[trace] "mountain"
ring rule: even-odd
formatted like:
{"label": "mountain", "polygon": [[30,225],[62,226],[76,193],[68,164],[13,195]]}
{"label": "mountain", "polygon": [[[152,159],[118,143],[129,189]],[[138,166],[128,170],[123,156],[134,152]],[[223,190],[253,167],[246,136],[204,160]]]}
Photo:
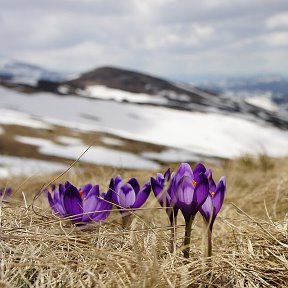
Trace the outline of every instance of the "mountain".
{"label": "mountain", "polygon": [[288,78],[283,77],[274,75],[268,75],[264,76],[260,76],[247,78],[236,78],[220,80],[212,82],[201,83],[199,84],[202,89],[208,89],[216,93],[224,95],[231,97],[236,97],[244,100],[254,105],[259,105],[269,109],[270,111],[282,110],[288,107]]}
{"label": "mountain", "polygon": [[[256,105],[256,100],[250,102],[245,99],[233,95],[227,96],[222,90],[214,88],[217,86],[202,86],[196,87],[187,83],[174,82],[157,77],[138,72],[112,67],[102,67],[82,74],[77,78],[63,83],[58,91],[62,91],[65,94],[74,94],[92,98],[132,102],[142,104],[142,103],[190,111],[226,113],[231,113],[238,117],[250,117],[270,123],[281,128],[288,128],[288,117],[284,114],[274,110],[267,109],[268,105]],[[270,100],[267,97],[266,101]]]}
{"label": "mountain", "polygon": [[11,60],[0,59],[0,84],[10,87],[16,87],[21,88],[26,92],[33,92],[36,90],[57,91],[58,84],[65,81],[66,77],[65,75],[42,68],[38,66]]}
{"label": "mountain", "polygon": [[[237,87],[230,82],[225,86],[220,82],[218,86],[203,86],[199,88],[187,83],[174,82],[139,72],[113,67],[102,67],[81,74],[73,79],[67,80],[64,75],[54,72],[32,65],[15,62],[11,62],[5,64],[0,67],[0,84],[12,88],[28,93],[33,93],[41,91],[48,91],[62,96],[69,95],[73,95],[76,97],[85,97],[91,99],[100,99],[165,107],[180,110],[193,111],[207,113],[211,113],[230,114],[236,117],[247,118],[268,123],[280,128],[288,129],[288,119],[286,110],[270,109],[269,104],[263,105],[258,105],[264,101],[254,98],[249,101],[248,97],[235,97],[234,92],[232,94],[224,87]],[[269,101],[269,97],[264,97],[266,101]]]}
{"label": "mountain", "polygon": [[192,98],[196,98],[200,102],[202,97],[197,94],[177,86],[166,80],[157,77],[134,71],[113,67],[102,67],[93,70],[86,73],[81,74],[79,78],[67,82],[67,84],[74,88],[84,89],[88,86],[95,85],[102,85],[110,88],[122,90],[134,93],[145,93],[151,95],[161,95],[168,98],[172,98],[171,94],[176,94],[180,95],[183,94],[187,95]]}
{"label": "mountain", "polygon": [[[249,94],[245,97],[220,91],[213,93],[206,87],[196,87],[190,84],[175,82],[139,72],[113,67],[102,67],[69,79],[60,74],[32,65],[16,62],[1,66],[0,82],[4,87],[0,87],[0,147],[5,153],[9,150],[10,156],[33,157],[39,159],[66,161],[65,159],[75,160],[91,144],[90,140],[95,139],[95,147],[91,148],[82,160],[91,163],[125,167],[156,167],[167,162],[215,160],[231,158],[247,154],[256,155],[260,153],[280,157],[287,154],[288,124],[287,112],[277,109],[270,109],[256,103],[253,94]],[[16,163],[13,159],[2,159]]]}

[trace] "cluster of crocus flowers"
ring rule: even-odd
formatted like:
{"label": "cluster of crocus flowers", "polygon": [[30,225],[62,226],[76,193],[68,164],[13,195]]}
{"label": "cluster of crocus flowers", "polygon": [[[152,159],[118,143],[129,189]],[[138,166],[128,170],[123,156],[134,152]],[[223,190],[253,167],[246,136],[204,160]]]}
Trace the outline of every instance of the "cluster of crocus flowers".
{"label": "cluster of crocus flowers", "polygon": [[128,228],[131,215],[145,203],[149,196],[151,188],[160,205],[164,208],[167,214],[172,228],[171,243],[171,249],[175,250],[175,228],[177,224],[176,220],[179,210],[182,212],[185,222],[184,248],[183,249],[184,257],[189,258],[191,231],[192,224],[197,212],[201,213],[206,224],[207,228],[208,249],[207,256],[211,256],[212,246],[212,231],[214,222],[223,204],[226,188],[226,182],[225,177],[222,177],[217,185],[214,182],[211,169],[207,169],[203,164],[199,163],[192,169],[188,163],[182,163],[176,172],[171,173],[170,168],[163,174],[158,173],[154,179],[153,177],[141,187],[137,179],[132,178],[126,182],[118,175],[112,178],[107,193],[100,193],[99,185],[87,184],[80,188],[78,188],[68,182],[64,184],[59,184],[59,187],[53,186],[51,192],[47,191],[49,203],[54,212],[63,217],[67,217],[75,224],[86,223],[92,221],[96,222],[105,220],[109,215],[112,208],[113,204],[117,207],[122,217],[122,224],[123,228]]}
{"label": "cluster of crocus flowers", "polygon": [[[168,214],[171,226],[176,222],[178,210],[182,212],[185,222],[184,249],[183,248],[184,257],[188,258],[191,234],[191,229],[193,221],[198,211],[203,215],[203,218],[208,226],[208,251],[207,255],[211,257],[212,247],[211,236],[212,232],[212,228],[217,215],[222,207],[226,188],[226,182],[225,177],[221,178],[217,186],[216,186],[212,176],[212,172],[209,168],[208,171],[203,164],[198,163],[193,170],[188,163],[181,163],[176,173],[172,173],[170,178],[170,171],[167,170],[164,175],[158,173],[156,178],[151,178],[152,189],[161,206],[166,207],[166,211],[172,211],[173,214],[167,212]],[[171,236],[174,237],[174,232]]]}
{"label": "cluster of crocus flowers", "polygon": [[87,184],[80,188],[79,189],[67,181],[64,185],[60,183],[58,188],[55,186],[52,187],[53,195],[48,190],[48,198],[50,206],[54,212],[63,217],[68,217],[72,222],[77,224],[86,223],[92,221],[102,221],[106,219],[109,215],[112,208],[111,199],[111,193],[109,196],[109,192],[100,194],[99,185]]}

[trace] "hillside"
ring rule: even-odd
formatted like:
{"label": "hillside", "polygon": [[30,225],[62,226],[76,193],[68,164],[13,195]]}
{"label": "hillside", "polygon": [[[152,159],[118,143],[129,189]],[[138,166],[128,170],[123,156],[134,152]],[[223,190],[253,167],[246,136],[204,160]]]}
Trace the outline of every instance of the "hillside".
{"label": "hillside", "polygon": [[[142,73],[119,68],[113,67],[101,67],[88,72],[82,74],[76,79],[67,82],[67,84],[73,88],[78,89],[76,88],[84,89],[88,86],[95,85],[103,85],[112,88],[127,91],[134,93],[146,93],[150,95],[161,95],[168,98],[172,94],[179,95],[183,94],[188,96],[192,99],[196,100],[201,101],[201,97],[197,94],[182,88],[176,86],[170,82],[166,80],[153,76]],[[216,95],[210,94],[211,98]]]}

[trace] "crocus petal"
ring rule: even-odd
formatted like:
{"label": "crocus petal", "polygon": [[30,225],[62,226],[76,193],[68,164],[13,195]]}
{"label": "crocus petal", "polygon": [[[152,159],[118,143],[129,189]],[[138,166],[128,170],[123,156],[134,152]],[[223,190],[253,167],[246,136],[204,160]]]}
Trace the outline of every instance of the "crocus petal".
{"label": "crocus petal", "polygon": [[209,185],[208,180],[205,174],[201,173],[200,175],[199,173],[198,179],[199,179],[195,187],[195,191],[193,197],[193,214],[198,212],[199,209],[203,204],[208,196],[209,192]]}
{"label": "crocus petal", "polygon": [[5,201],[3,202],[7,201],[7,199],[11,196],[12,192],[12,189],[9,187],[5,187],[4,189],[0,189],[0,201]]}
{"label": "crocus petal", "polygon": [[151,178],[151,184],[152,190],[155,196],[158,200],[161,206],[165,205],[164,204],[165,194],[164,196],[163,189],[164,187],[161,185],[160,184],[157,180],[152,177]]}
{"label": "crocus petal", "polygon": [[224,200],[226,188],[226,178],[224,177],[222,177],[219,182],[216,189],[215,194],[215,195],[212,200],[213,200],[213,204],[215,208],[215,214],[216,216],[219,212],[222,206]]}
{"label": "crocus petal", "polygon": [[66,181],[64,185],[64,186],[66,189],[70,186],[73,185],[68,181]]}
{"label": "crocus petal", "polygon": [[58,213],[57,209],[55,208],[55,204],[52,198],[51,194],[47,189],[47,193],[49,204],[51,208],[54,212]]}
{"label": "crocus petal", "polygon": [[170,181],[171,177],[171,171],[169,167],[164,174],[164,177],[166,181]]}
{"label": "crocus petal", "polygon": [[118,185],[122,182],[122,177],[119,175],[118,175],[114,178],[114,182],[115,190],[116,190]]}
{"label": "crocus petal", "polygon": [[136,194],[137,196],[137,194],[140,190],[140,185],[137,179],[136,178],[132,178],[126,183],[129,183],[132,187],[134,190]]}
{"label": "crocus petal", "polygon": [[194,177],[194,179],[197,183],[199,180],[199,176],[202,172],[202,174],[206,172],[206,167],[201,163],[199,163],[194,167],[193,171]]}
{"label": "crocus petal", "polygon": [[187,177],[192,180],[189,176],[183,176],[178,182],[177,180],[176,173],[175,175],[174,173],[175,177],[172,177],[171,180],[170,184],[167,190],[166,197],[166,201],[167,199],[168,206],[172,207],[177,201],[177,191],[180,184],[183,179],[183,178]]}
{"label": "crocus petal", "polygon": [[212,171],[213,170],[209,169],[207,171],[206,169],[205,175],[207,176],[209,184],[209,190],[210,192],[214,192],[215,194],[216,189],[216,185],[214,180],[212,176]]}
{"label": "crocus petal", "polygon": [[133,188],[130,184],[122,182],[120,186],[117,190],[117,197],[118,205],[121,207],[126,208],[130,208],[135,202],[136,197],[135,192]]}
{"label": "crocus petal", "polygon": [[87,184],[85,185],[79,189],[80,195],[82,198],[83,199],[85,198],[93,186],[92,184]]}
{"label": "crocus petal", "polygon": [[138,208],[142,206],[146,201],[149,196],[149,195],[151,191],[151,186],[150,182],[146,182],[140,191],[136,196],[136,198],[135,202],[132,207],[134,208]]}
{"label": "crocus petal", "polygon": [[107,193],[109,192],[109,195],[111,195],[111,201],[116,204],[118,203],[117,196],[116,188],[115,186],[115,182],[114,178],[111,178],[109,186],[109,189]]}
{"label": "crocus petal", "polygon": [[209,193],[205,201],[200,208],[199,211],[204,218],[207,223],[209,223],[212,212],[213,214],[213,209],[214,209],[212,201],[212,197]]}
{"label": "crocus petal", "polygon": [[177,190],[177,196],[179,201],[186,204],[186,205],[190,205],[192,203],[193,199],[194,191],[194,187],[193,185],[190,177],[186,177],[184,176]]}
{"label": "crocus petal", "polygon": [[101,194],[98,199],[96,207],[96,213],[93,214],[93,221],[104,221],[109,215],[113,205],[110,203],[111,197],[107,192],[106,194],[104,193]]}
{"label": "crocus petal", "polygon": [[6,187],[4,190],[3,194],[6,199],[7,196],[7,198],[11,196],[12,192],[12,189],[10,187]]}
{"label": "crocus petal", "polygon": [[[63,201],[61,199],[60,194],[58,189],[54,187],[54,192],[53,190],[54,196],[53,198],[51,194],[47,189],[47,195],[50,206],[54,212],[55,212],[62,216],[66,216],[66,211],[63,205]],[[62,186],[64,187],[63,184]]]}
{"label": "crocus petal", "polygon": [[184,176],[180,182],[179,186],[177,188],[177,194],[176,192],[177,198],[177,205],[181,211],[184,217],[186,222],[189,221],[190,218],[192,214],[192,209],[191,205],[193,201],[194,192],[194,188],[191,177]]}
{"label": "crocus petal", "polygon": [[176,184],[185,176],[187,176],[193,178],[193,172],[189,164],[187,163],[181,163],[178,169],[174,178],[176,182]]}
{"label": "crocus petal", "polygon": [[80,196],[79,192],[77,188],[71,184],[70,185],[66,190],[64,196],[63,200],[65,209],[67,213],[67,216],[80,215],[78,216],[73,218],[74,221],[79,221],[82,219],[82,215],[81,215],[83,211],[82,204],[82,200]]}
{"label": "crocus petal", "polygon": [[164,186],[165,179],[162,173],[157,173],[156,176],[156,180],[159,184]]}
{"label": "crocus petal", "polygon": [[87,222],[92,220],[93,215],[94,214],[90,212],[95,212],[96,210],[97,203],[100,201],[98,200],[99,194],[99,185],[95,185],[90,190],[87,196],[83,201],[83,213],[82,222]]}
{"label": "crocus petal", "polygon": [[65,191],[64,185],[60,184],[59,187],[59,189],[55,188],[54,193],[54,207],[61,216],[66,216],[67,213],[65,208],[64,206],[63,199]]}
{"label": "crocus petal", "polygon": [[[59,200],[62,206],[63,204],[64,206],[63,201],[65,190],[65,186],[63,184],[59,184],[59,191],[58,189],[59,194],[58,193]],[[57,189],[55,189],[54,192],[55,193],[55,192]],[[54,198],[55,200],[55,195],[54,193]],[[69,184],[71,185],[70,182]]]}

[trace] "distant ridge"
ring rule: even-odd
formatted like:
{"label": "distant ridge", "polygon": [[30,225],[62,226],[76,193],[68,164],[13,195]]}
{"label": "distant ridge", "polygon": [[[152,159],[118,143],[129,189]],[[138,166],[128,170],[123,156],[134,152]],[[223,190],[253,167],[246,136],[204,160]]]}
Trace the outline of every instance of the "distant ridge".
{"label": "distant ridge", "polygon": [[[101,67],[82,74],[76,79],[67,82],[68,85],[74,88],[85,89],[85,87],[93,85],[103,85],[107,87],[131,92],[136,93],[144,93],[152,95],[157,95],[168,96],[164,94],[173,92],[176,94],[184,94],[189,96],[192,98],[197,98],[197,101],[201,99],[198,94],[182,88],[177,86],[171,82],[157,77],[142,73],[125,69],[106,66],[108,67]],[[211,93],[211,96],[215,95]]]}
{"label": "distant ridge", "polygon": [[248,117],[264,123],[269,123],[277,127],[288,129],[288,120],[287,113],[282,113],[282,111],[271,111],[255,102],[248,102],[241,98],[232,96],[214,93],[210,92],[209,88],[199,88],[187,83],[174,82],[143,73],[110,66],[97,68],[93,70],[83,73],[73,79],[68,79],[58,74],[36,66],[15,62],[11,64],[0,65],[0,85],[26,93],[32,93],[44,91],[53,93],[65,98],[65,95],[79,97],[85,97],[91,99],[102,99],[110,101],[127,102],[135,103],[141,105],[151,105],[182,110],[205,113],[211,113],[232,114],[238,117]]}

